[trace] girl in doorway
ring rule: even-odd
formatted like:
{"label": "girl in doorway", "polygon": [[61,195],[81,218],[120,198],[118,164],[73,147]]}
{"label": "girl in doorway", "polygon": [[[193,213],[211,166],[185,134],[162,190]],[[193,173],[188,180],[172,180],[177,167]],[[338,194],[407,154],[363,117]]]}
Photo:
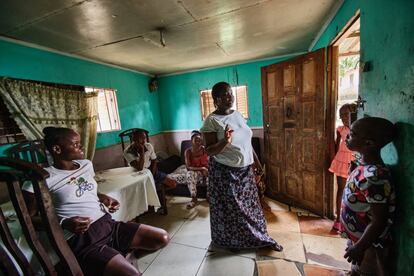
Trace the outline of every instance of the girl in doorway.
{"label": "girl in doorway", "polygon": [[336,154],[330,166],[329,171],[335,174],[338,186],[337,190],[336,205],[336,219],[333,225],[333,229],[337,231],[341,231],[340,216],[341,200],[343,191],[349,172],[349,166],[351,161],[354,160],[353,153],[347,147],[345,143],[346,138],[350,131],[350,114],[354,109],[354,104],[344,104],[339,110],[339,116],[343,124],[343,125],[337,127],[336,132],[335,150]]}

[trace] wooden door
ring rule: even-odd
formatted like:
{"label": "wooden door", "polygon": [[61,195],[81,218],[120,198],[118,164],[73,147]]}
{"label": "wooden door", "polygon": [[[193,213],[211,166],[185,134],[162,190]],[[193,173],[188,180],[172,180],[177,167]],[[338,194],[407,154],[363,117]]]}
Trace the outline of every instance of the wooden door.
{"label": "wooden door", "polygon": [[269,196],[290,205],[304,208],[324,216],[324,195],[327,148],[326,137],[324,129],[326,114],[325,108],[326,98],[324,81],[325,77],[325,49],[317,51],[289,60],[262,68],[262,85],[265,137],[265,160],[267,171],[267,184]]}

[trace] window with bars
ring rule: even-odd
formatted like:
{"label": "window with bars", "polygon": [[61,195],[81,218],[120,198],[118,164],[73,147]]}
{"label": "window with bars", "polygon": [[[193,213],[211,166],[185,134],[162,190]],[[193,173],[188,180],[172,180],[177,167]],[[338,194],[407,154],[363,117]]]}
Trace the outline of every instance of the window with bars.
{"label": "window with bars", "polygon": [[[237,86],[231,87],[233,92],[234,98],[233,108],[241,113],[245,119],[249,119],[248,109],[247,86]],[[204,90],[200,91],[201,110],[202,120],[204,120],[209,114],[215,110],[214,103],[211,92],[212,92],[211,88],[210,90]]]}
{"label": "window with bars", "polygon": [[120,130],[121,128],[116,97],[116,90],[110,89],[105,89],[89,87],[85,87],[85,92],[98,92],[98,115],[97,132],[107,132],[111,131]]}

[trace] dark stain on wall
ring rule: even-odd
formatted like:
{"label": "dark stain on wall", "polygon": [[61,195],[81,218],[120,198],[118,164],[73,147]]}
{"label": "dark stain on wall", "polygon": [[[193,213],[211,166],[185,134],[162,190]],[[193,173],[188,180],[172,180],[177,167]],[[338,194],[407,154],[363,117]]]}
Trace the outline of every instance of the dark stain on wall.
{"label": "dark stain on wall", "polygon": [[400,99],[404,102],[408,101],[410,102],[414,102],[414,94],[410,94],[412,95],[405,93],[407,92],[401,91],[400,92]]}

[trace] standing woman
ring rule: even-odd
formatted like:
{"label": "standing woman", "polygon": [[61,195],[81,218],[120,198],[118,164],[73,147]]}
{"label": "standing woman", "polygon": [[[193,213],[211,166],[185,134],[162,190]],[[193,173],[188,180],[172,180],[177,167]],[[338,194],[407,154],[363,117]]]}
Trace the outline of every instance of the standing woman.
{"label": "standing woman", "polygon": [[207,152],[210,157],[209,168],[210,219],[212,240],[215,245],[224,247],[237,249],[248,248],[268,247],[281,252],[284,248],[269,236],[266,229],[266,225],[259,199],[253,169],[261,170],[261,165],[251,145],[252,132],[239,112],[231,109],[234,99],[230,84],[223,82],[219,82],[212,87],[212,95],[216,109],[206,119],[201,130],[203,134]]}

